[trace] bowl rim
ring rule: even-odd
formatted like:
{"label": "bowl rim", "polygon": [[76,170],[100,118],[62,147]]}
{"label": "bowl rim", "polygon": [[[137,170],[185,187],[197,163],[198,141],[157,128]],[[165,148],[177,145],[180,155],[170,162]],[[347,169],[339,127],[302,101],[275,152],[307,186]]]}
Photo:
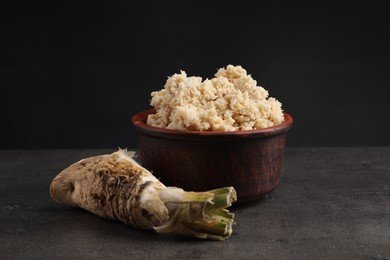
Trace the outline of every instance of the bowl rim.
{"label": "bowl rim", "polygon": [[281,123],[270,127],[259,129],[248,130],[228,131],[201,131],[179,130],[175,130],[151,126],[146,124],[146,120],[148,115],[157,112],[152,108],[140,112],[132,116],[131,122],[137,132],[148,135],[159,137],[169,138],[174,139],[192,139],[217,138],[221,139],[232,138],[257,138],[277,135],[286,132],[291,128],[293,123],[293,119],[291,115],[283,111],[284,117],[284,121]]}

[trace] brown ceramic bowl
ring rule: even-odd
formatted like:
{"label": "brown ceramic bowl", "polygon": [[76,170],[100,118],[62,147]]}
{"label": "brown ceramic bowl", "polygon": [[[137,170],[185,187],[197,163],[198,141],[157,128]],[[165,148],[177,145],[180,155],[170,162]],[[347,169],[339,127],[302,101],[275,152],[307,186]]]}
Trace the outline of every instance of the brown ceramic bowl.
{"label": "brown ceramic bowl", "polygon": [[284,113],[285,120],[280,124],[264,129],[227,132],[195,131],[182,131],[159,128],[147,125],[146,121],[148,114],[155,113],[154,108],[138,113],[132,117],[132,122],[138,134],[139,155],[142,165],[149,170],[167,186],[176,186],[188,191],[204,191],[226,186],[233,186],[237,192],[238,202],[248,201],[258,199],[273,191],[279,183],[283,152],[285,145],[287,131],[292,127],[293,119],[289,114]]}

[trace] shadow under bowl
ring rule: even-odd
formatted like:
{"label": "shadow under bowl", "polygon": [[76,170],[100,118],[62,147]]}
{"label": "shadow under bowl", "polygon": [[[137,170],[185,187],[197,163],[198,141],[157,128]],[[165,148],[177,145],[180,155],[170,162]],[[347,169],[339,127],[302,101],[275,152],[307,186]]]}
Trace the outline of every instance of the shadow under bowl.
{"label": "shadow under bowl", "polygon": [[263,197],[274,190],[279,184],[283,153],[286,141],[286,136],[293,123],[292,117],[284,112],[284,121],[280,124],[268,128],[252,130],[234,131],[229,132],[173,130],[146,125],[147,116],[156,112],[153,108],[134,115],[131,120],[138,135],[139,156],[143,167],[149,170],[166,185],[180,187],[187,191],[204,191],[227,186],[233,186],[237,192],[238,202],[252,201]]}

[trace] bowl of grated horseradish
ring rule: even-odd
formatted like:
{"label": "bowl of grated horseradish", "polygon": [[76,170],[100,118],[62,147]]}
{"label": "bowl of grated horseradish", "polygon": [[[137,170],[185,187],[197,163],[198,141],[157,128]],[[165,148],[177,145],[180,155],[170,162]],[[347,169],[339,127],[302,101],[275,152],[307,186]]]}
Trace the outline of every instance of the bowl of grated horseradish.
{"label": "bowl of grated horseradish", "polygon": [[188,77],[184,71],[169,77],[163,89],[152,93],[151,108],[134,115],[131,120],[137,135],[140,161],[144,167],[150,170],[166,184],[183,188],[184,190],[203,191],[225,186],[233,186],[237,192],[238,202],[255,200],[263,197],[274,190],[279,183],[284,149],[288,130],[292,127],[293,121],[292,116],[282,110],[281,103],[274,98],[268,96],[268,91],[257,85],[256,81],[251,78],[241,66],[229,66],[219,69],[214,78],[203,80],[199,77]]}

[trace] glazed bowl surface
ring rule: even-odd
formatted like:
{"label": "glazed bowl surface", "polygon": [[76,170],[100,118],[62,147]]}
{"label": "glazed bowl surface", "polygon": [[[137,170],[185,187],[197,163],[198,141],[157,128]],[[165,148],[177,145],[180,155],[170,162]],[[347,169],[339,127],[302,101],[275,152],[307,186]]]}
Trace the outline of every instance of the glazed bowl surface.
{"label": "glazed bowl surface", "polygon": [[173,130],[146,125],[147,116],[156,110],[150,109],[134,115],[131,120],[133,126],[138,136],[138,154],[142,165],[149,170],[167,186],[174,186],[182,188],[187,191],[204,191],[227,186],[233,186],[237,192],[238,202],[250,201],[258,199],[273,191],[279,183],[287,132],[293,124],[293,119],[288,113],[284,113],[284,121],[280,124],[268,128],[252,130],[234,131],[229,132]]}

